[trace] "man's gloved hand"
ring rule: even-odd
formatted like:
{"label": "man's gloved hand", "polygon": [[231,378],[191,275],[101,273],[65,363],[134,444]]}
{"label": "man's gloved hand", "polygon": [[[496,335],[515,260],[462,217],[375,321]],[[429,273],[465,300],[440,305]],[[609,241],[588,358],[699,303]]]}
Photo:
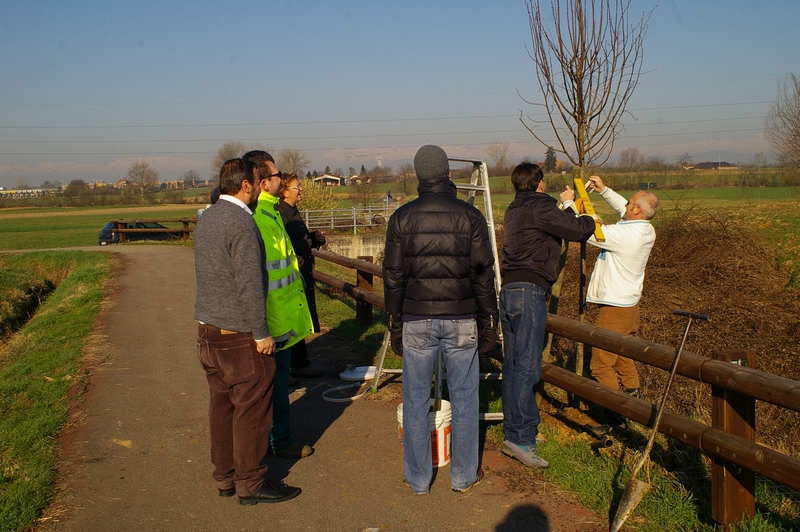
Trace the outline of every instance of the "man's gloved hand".
{"label": "man's gloved hand", "polygon": [[389,325],[391,347],[395,354],[401,357],[403,356],[403,331],[402,322],[400,316],[390,316]]}
{"label": "man's gloved hand", "polygon": [[479,344],[478,353],[481,355],[488,355],[494,350],[497,345],[497,341],[498,337],[496,330],[492,329],[487,329],[489,330],[482,331],[479,338]]}
{"label": "man's gloved hand", "polygon": [[575,199],[573,207],[579,213],[577,214],[582,214],[586,213],[585,207],[584,202],[585,204],[586,199],[581,197],[582,198],[579,198]]}
{"label": "man's gloved hand", "polygon": [[312,247],[318,248],[322,246],[326,243],[326,238],[324,234],[321,230],[316,230],[311,233],[310,234],[312,242]]}
{"label": "man's gloved hand", "polygon": [[481,321],[479,325],[478,355],[486,355],[497,360],[502,361],[503,355],[498,343],[498,336],[495,319],[492,317],[485,321]]}

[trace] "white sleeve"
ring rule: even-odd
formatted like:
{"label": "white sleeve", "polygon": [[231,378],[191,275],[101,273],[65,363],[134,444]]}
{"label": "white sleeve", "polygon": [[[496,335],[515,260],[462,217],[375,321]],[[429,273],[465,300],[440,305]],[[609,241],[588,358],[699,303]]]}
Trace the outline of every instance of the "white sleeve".
{"label": "white sleeve", "polygon": [[606,187],[603,192],[600,193],[603,198],[609,205],[613,209],[622,217],[625,213],[626,206],[628,201],[622,196],[614,191],[610,187]]}

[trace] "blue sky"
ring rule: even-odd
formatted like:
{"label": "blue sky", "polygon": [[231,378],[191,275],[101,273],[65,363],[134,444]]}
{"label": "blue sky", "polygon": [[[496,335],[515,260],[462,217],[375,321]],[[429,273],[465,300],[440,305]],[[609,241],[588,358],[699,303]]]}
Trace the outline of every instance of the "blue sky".
{"label": "blue sky", "polygon": [[[512,158],[542,159],[545,149],[520,125],[519,114],[539,113],[520,98],[537,101],[535,72],[528,56],[530,33],[525,0],[321,1],[136,2],[0,0],[0,186],[13,187],[20,179],[34,186],[45,180],[114,180],[123,176],[133,161],[147,159],[165,179],[177,179],[190,168],[208,176],[211,158],[226,140],[265,144],[275,152],[287,148],[303,150],[313,160],[311,169],[351,165],[395,165],[409,159],[421,144],[442,144],[451,156],[485,158],[486,143],[510,142]],[[745,162],[758,152],[771,156],[763,135],[763,122],[780,81],[791,72],[800,72],[799,2],[795,0],[662,0],[652,17],[645,45],[643,75],[628,108],[632,112],[614,152],[630,146],[671,161],[688,151],[696,161],[717,157]],[[634,11],[641,12],[654,6],[654,1],[634,0]]]}

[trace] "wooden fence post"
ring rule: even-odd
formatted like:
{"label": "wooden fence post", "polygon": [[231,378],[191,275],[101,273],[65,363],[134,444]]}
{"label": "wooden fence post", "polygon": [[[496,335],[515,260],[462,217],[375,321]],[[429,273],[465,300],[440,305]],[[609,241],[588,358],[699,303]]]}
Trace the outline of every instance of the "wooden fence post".
{"label": "wooden fence post", "polygon": [[[373,305],[369,303],[363,302],[356,300],[356,318],[359,325],[367,326],[372,324]],[[357,269],[357,287],[372,292],[373,290],[373,274]],[[371,256],[358,256],[357,259],[372,263],[374,258]]]}
{"label": "wooden fence post", "polygon": [[[719,457],[712,456],[712,518],[727,529],[742,520],[752,518],[755,514],[755,473]],[[756,418],[755,401],[753,397],[712,385],[712,427],[746,439],[752,443],[755,438],[755,424]],[[746,350],[727,350],[714,352],[712,358],[745,367],[754,368],[756,353]]]}

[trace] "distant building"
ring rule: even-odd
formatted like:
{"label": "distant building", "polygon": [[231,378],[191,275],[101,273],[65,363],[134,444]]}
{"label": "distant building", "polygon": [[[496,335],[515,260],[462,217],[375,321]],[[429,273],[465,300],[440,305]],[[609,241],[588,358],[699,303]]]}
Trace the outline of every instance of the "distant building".
{"label": "distant building", "polygon": [[322,174],[324,175],[313,178],[313,182],[316,184],[322,184],[326,186],[342,186],[346,185],[346,178],[332,175],[328,174]]}
{"label": "distant building", "polygon": [[726,170],[733,170],[738,169],[738,167],[727,162],[722,161],[718,162],[713,162],[707,161],[699,163],[693,165],[685,166],[684,169],[691,170],[707,170],[711,169]]}
{"label": "distant building", "polygon": [[47,195],[51,193],[44,189],[7,189],[3,187],[0,187],[0,196],[4,197],[17,198],[27,198]]}

